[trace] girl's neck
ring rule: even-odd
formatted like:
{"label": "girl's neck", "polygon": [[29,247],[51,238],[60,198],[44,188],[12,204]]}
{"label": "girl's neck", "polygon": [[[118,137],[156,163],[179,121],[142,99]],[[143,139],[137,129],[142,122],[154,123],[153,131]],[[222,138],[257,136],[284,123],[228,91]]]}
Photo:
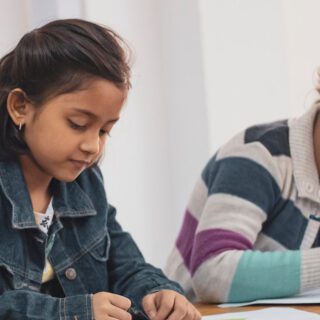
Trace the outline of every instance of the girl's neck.
{"label": "girl's neck", "polygon": [[51,198],[51,195],[49,191],[49,187],[52,177],[43,171],[30,156],[26,155],[20,155],[19,160],[23,174],[31,199],[34,211],[42,212],[46,210]]}

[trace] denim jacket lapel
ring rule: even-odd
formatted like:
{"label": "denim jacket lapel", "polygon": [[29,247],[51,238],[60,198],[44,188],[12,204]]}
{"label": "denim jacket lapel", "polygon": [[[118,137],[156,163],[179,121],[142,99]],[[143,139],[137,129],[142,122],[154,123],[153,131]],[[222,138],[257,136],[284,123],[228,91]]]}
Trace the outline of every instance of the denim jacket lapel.
{"label": "denim jacket lapel", "polygon": [[12,206],[12,224],[13,228],[19,229],[32,228],[37,228],[34,217],[31,199],[22,173],[21,168],[18,162],[4,162],[0,161],[0,183],[5,195],[11,204]]}
{"label": "denim jacket lapel", "polygon": [[52,204],[55,211],[57,217],[79,217],[92,216],[97,214],[97,213],[92,202],[86,193],[81,188],[76,180],[72,182],[63,182],[52,179],[51,186],[53,194],[53,200]]}
{"label": "denim jacket lapel", "polygon": [[[33,213],[32,203],[20,165],[18,161],[10,162],[4,162],[0,161],[0,184],[5,194],[12,206],[12,224],[13,228],[21,229],[30,228],[37,228]],[[58,217],[83,217],[96,215],[96,211],[92,202],[76,181],[66,183],[53,179],[51,183],[51,186],[53,194],[53,200],[52,205]]]}

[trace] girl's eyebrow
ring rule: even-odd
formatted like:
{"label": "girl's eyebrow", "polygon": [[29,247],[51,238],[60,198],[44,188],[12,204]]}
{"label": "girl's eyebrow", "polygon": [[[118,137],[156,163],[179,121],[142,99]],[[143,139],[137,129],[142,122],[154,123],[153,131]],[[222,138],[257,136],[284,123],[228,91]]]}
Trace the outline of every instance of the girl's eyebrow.
{"label": "girl's eyebrow", "polygon": [[[84,109],[74,108],[72,110],[86,115],[91,118],[95,120],[98,118],[95,114],[89,111]],[[109,124],[117,122],[119,120],[119,116],[118,118],[111,119],[106,122],[106,124]]]}

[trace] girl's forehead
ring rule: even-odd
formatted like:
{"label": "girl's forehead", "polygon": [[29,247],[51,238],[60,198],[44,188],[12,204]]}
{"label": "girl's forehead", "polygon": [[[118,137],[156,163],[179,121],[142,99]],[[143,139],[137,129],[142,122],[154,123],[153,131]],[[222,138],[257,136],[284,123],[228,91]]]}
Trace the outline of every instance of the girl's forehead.
{"label": "girl's forehead", "polygon": [[106,80],[100,80],[88,86],[87,88],[59,95],[53,98],[47,103],[46,110],[48,112],[57,112],[70,113],[85,116],[91,119],[95,120],[109,118],[118,118],[122,106],[127,96],[127,90],[121,89],[116,86],[112,83]]}
{"label": "girl's forehead", "polygon": [[[101,117],[98,114],[87,109],[75,108],[73,108],[70,110],[71,114],[78,115],[88,118],[89,118],[92,120],[100,120]],[[115,116],[115,118],[108,119],[107,123],[108,122],[116,122],[119,118],[119,116]],[[106,114],[103,115],[106,116]]]}

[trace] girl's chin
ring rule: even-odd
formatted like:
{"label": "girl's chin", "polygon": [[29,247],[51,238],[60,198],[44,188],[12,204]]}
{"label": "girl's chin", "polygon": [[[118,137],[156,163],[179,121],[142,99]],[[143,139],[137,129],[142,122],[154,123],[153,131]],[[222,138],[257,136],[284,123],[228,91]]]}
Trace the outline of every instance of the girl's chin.
{"label": "girl's chin", "polygon": [[71,173],[61,175],[63,174],[54,175],[54,178],[59,181],[66,182],[72,182],[77,179],[77,178],[81,173],[82,172],[74,173],[73,173],[69,172]]}

